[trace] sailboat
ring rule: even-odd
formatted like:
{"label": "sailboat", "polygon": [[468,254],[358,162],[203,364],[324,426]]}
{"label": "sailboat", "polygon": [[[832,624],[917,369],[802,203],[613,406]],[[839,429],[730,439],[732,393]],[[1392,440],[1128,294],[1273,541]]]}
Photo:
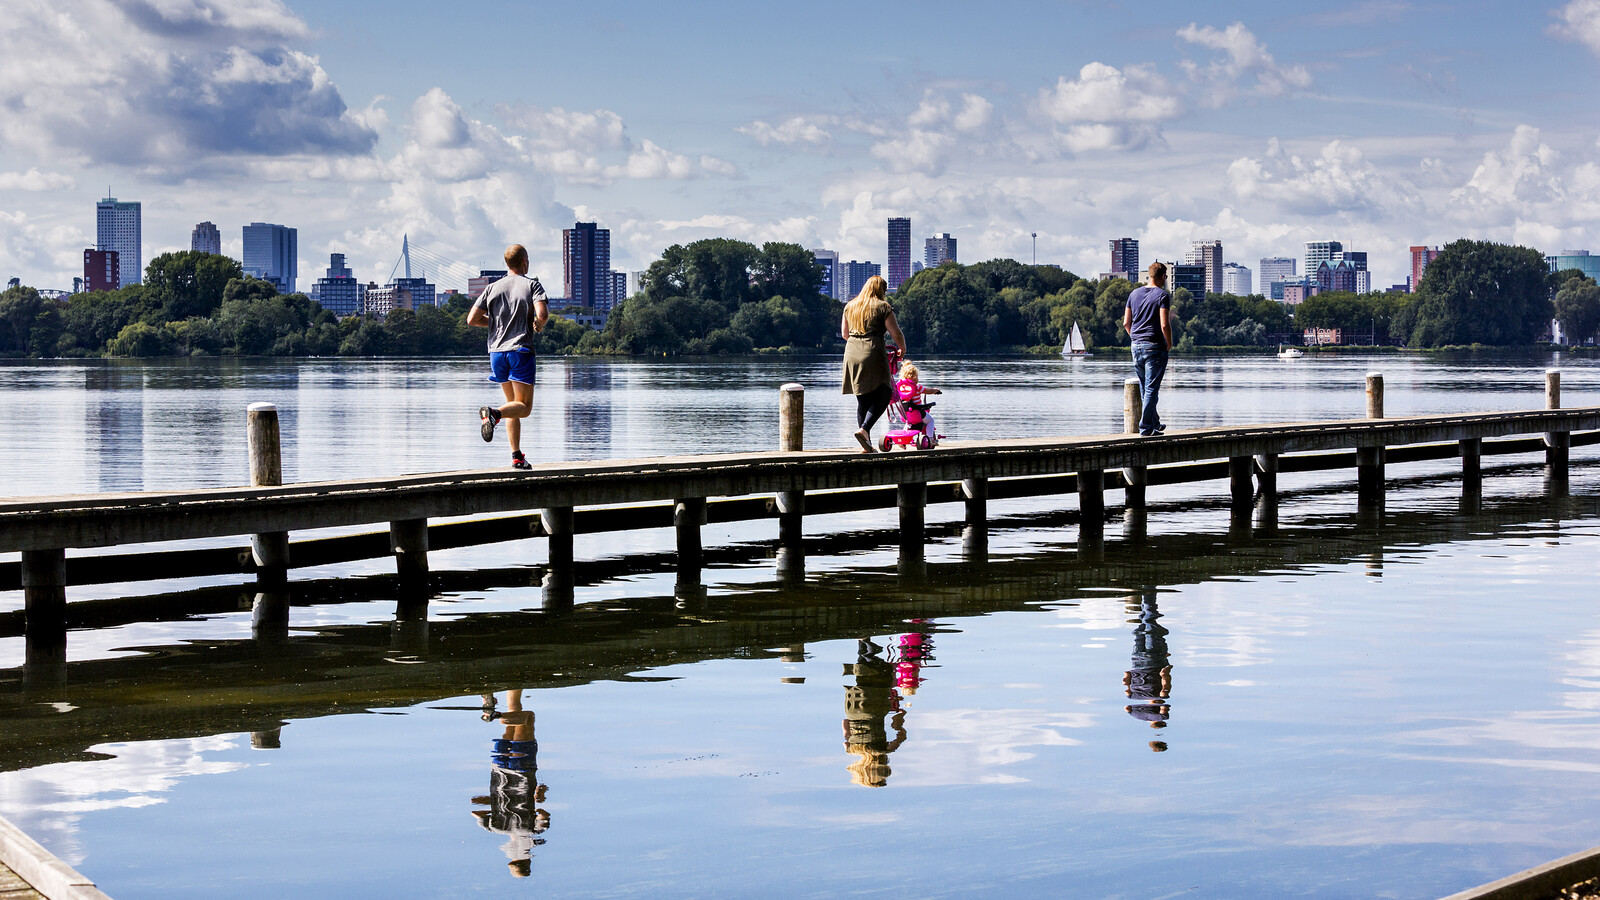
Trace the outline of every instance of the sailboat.
{"label": "sailboat", "polygon": [[1080,357],[1089,355],[1079,324],[1075,321],[1061,352],[1062,358],[1069,358]]}

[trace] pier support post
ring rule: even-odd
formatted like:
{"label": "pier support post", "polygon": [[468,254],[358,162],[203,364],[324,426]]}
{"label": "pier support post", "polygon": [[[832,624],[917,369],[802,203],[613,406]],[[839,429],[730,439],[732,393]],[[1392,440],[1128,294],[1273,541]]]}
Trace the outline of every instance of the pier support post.
{"label": "pier support post", "polygon": [[921,482],[902,483],[897,486],[897,502],[899,518],[899,534],[900,554],[902,559],[922,559],[925,552],[924,544],[926,489],[926,484]]}
{"label": "pier support post", "polygon": [[1104,533],[1104,469],[1091,469],[1076,472],[1079,497],[1080,517],[1080,531],[1098,534]]}
{"label": "pier support post", "polygon": [[21,556],[21,579],[24,590],[25,665],[31,666],[64,664],[66,641],[66,570],[64,549],[24,550]]}
{"label": "pier support post", "polygon": [[252,602],[252,638],[258,645],[269,646],[281,645],[287,640],[291,598],[287,589],[277,589],[260,592],[255,595]]}
{"label": "pier support post", "polygon": [[[1553,485],[1559,482],[1565,482],[1568,472],[1570,445],[1570,432],[1565,431],[1547,432],[1544,439],[1546,450],[1546,473]],[[1546,409],[1559,409],[1561,401],[1561,374],[1559,370],[1550,369],[1545,372]]]}
{"label": "pier support post", "polygon": [[[1137,509],[1145,508],[1146,502],[1147,467],[1142,465],[1124,467],[1123,472],[1125,485],[1124,502],[1126,507]],[[1133,434],[1138,432],[1138,423],[1142,410],[1142,399],[1138,378],[1127,378],[1124,382],[1124,432]]]}
{"label": "pier support post", "polygon": [[698,573],[703,563],[701,528],[707,521],[707,503],[705,497],[677,499],[674,506],[674,525],[676,533],[677,564],[680,575],[690,572]]}
{"label": "pier support post", "polygon": [[986,478],[968,478],[961,481],[961,491],[965,506],[965,518],[962,536],[963,556],[969,561],[983,562],[987,560],[987,516],[988,482]]}
{"label": "pier support post", "polygon": [[1254,469],[1259,495],[1270,496],[1275,502],[1277,497],[1277,477],[1279,466],[1278,453],[1266,453],[1254,455]]}
{"label": "pier support post", "polygon": [[1463,492],[1477,492],[1481,490],[1482,479],[1481,470],[1481,456],[1482,438],[1466,438],[1458,441],[1459,453],[1462,463]]}
{"label": "pier support post", "polygon": [[[1382,505],[1384,499],[1384,448],[1380,445],[1357,447],[1358,505]],[[1384,378],[1381,373],[1369,372],[1366,376],[1366,410],[1368,419],[1384,419]]]}
{"label": "pier support post", "polygon": [[1254,493],[1253,474],[1254,462],[1252,456],[1233,456],[1229,458],[1228,467],[1230,486],[1231,506],[1248,509],[1252,504]]}
{"label": "pier support post", "polygon": [[[281,448],[279,420],[275,405],[270,403],[253,403],[247,409],[247,431],[251,486],[278,486],[282,484]],[[286,583],[289,560],[288,532],[270,532],[252,535],[252,554],[259,581],[271,583]]]}
{"label": "pier support post", "polygon": [[540,513],[542,527],[548,538],[548,564],[551,570],[563,576],[569,582],[571,581],[574,556],[573,545],[574,523],[574,513],[572,507],[543,508]]}
{"label": "pier support post", "polygon": [[[797,383],[787,383],[780,388],[779,409],[779,449],[783,451],[799,451],[804,449],[804,386]],[[786,491],[777,493],[776,504],[779,514],[780,543],[786,547],[799,547],[803,537],[804,491]]]}
{"label": "pier support post", "polygon": [[429,546],[428,542],[427,519],[421,518],[394,521],[390,523],[390,539],[391,553],[395,556],[397,572],[402,585],[425,582],[429,572],[428,556]]}

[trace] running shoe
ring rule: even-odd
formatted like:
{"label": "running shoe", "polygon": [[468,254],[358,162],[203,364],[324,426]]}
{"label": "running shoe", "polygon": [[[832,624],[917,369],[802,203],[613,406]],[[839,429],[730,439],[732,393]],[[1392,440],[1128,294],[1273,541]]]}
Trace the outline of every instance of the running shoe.
{"label": "running shoe", "polygon": [[481,422],[480,433],[485,442],[492,442],[495,426],[501,416],[497,409],[488,406],[484,406],[479,409]]}
{"label": "running shoe", "polygon": [[512,468],[522,470],[531,470],[532,467],[525,457],[524,453],[518,451],[512,453]]}

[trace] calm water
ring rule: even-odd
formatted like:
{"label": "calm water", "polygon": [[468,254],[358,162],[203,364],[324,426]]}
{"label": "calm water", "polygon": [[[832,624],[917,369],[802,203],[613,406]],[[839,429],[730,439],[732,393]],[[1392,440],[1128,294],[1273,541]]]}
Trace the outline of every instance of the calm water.
{"label": "calm water", "polygon": [[[31,682],[21,666],[20,594],[0,598],[0,811],[119,897],[460,896],[529,892],[558,896],[728,896],[1437,897],[1600,842],[1600,615],[1592,588],[1600,544],[1600,465],[1582,449],[1566,495],[1550,495],[1536,465],[1491,472],[1481,503],[1463,502],[1449,464],[1396,467],[1384,515],[1360,515],[1343,474],[1288,476],[1276,532],[1229,528],[1224,484],[1155,489],[1146,519],[1110,522],[1104,547],[1078,545],[1073,499],[997,502],[987,561],[966,559],[957,527],[936,527],[925,570],[896,570],[892,510],[812,520],[805,582],[784,582],[774,566],[774,523],[706,528],[710,560],[701,591],[675,588],[668,532],[580,537],[575,609],[542,609],[542,541],[434,553],[440,585],[425,622],[398,622],[385,561],[297,572],[288,640],[250,640],[250,586],[215,578],[71,590],[95,628],[71,632],[66,686]],[[501,465],[505,445],[480,442],[474,409],[490,397],[476,362],[209,362],[157,364],[0,364],[0,496],[242,483],[244,406],[272,400],[284,421],[286,479],[305,480]],[[831,360],[671,364],[545,361],[525,445],[534,459],[587,459],[772,446],[778,384],[808,385],[808,446],[844,446],[853,423]],[[1172,426],[1360,416],[1364,372],[1385,372],[1390,415],[1540,407],[1547,358],[1183,359],[1170,372],[1163,413]],[[927,362],[925,380],[942,388],[940,429],[955,439],[1086,433],[1120,429],[1123,359]],[[1565,406],[1600,405],[1600,367],[1565,359]],[[157,595],[160,614],[128,615],[98,599]],[[931,506],[930,522],[954,522],[960,506]]]}

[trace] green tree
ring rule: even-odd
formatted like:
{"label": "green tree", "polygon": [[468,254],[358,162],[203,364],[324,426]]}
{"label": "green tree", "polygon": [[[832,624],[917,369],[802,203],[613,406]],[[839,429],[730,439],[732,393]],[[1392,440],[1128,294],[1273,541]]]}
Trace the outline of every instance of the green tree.
{"label": "green tree", "polygon": [[6,289],[0,296],[0,353],[28,354],[31,349],[31,338],[35,323],[45,303],[35,288],[23,286]]}
{"label": "green tree", "polygon": [[191,251],[162,254],[154,258],[146,268],[145,287],[151,305],[159,308],[162,321],[174,321],[191,317],[211,315],[222,305],[225,291],[232,281],[244,277],[240,263],[226,256]]}
{"label": "green tree", "polygon": [[1554,313],[1549,295],[1548,270],[1541,252],[1530,248],[1461,239],[1446,246],[1428,266],[1417,292],[1414,324],[1410,327],[1410,343],[1414,348],[1477,343],[1502,346],[1532,344],[1546,328]]}
{"label": "green tree", "polygon": [[176,355],[178,348],[177,341],[171,329],[166,326],[157,326],[142,322],[135,322],[124,327],[109,343],[109,355],[117,357],[159,357]]}
{"label": "green tree", "polygon": [[1582,276],[1568,280],[1555,296],[1554,305],[1555,318],[1559,321],[1568,340],[1573,343],[1581,343],[1595,336],[1600,327],[1600,284]]}
{"label": "green tree", "polygon": [[62,334],[58,342],[58,353],[69,356],[100,355],[106,351],[108,345],[126,326],[143,317],[146,311],[142,285],[132,285],[115,291],[86,293],[75,296],[62,314]]}

